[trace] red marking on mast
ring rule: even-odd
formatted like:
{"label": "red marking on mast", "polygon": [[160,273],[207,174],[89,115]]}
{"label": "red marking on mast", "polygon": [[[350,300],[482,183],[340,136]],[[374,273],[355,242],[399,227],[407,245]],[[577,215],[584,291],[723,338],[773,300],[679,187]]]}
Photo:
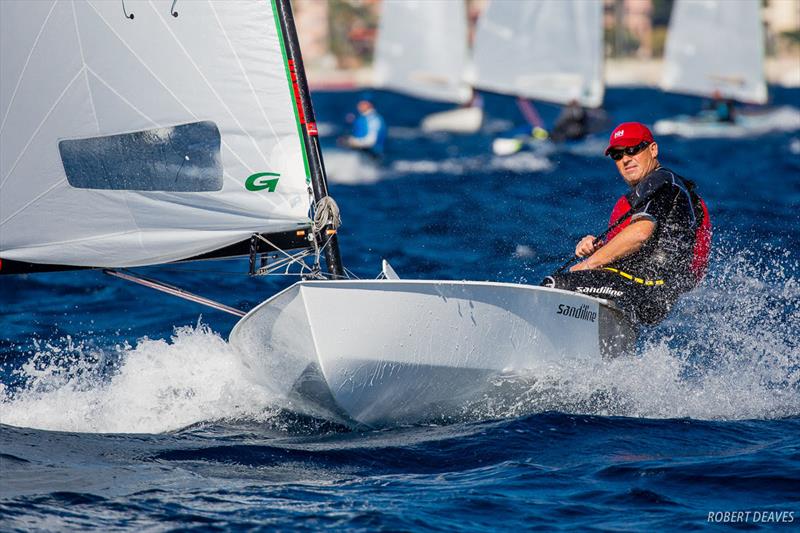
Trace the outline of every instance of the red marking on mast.
{"label": "red marking on mast", "polygon": [[291,76],[292,85],[299,119],[301,124],[306,124],[305,116],[300,96],[300,92],[294,61],[290,59],[287,59],[288,65]]}
{"label": "red marking on mast", "polygon": [[307,125],[307,131],[309,135],[314,136],[318,136],[318,131],[317,126],[315,122],[309,122]]}

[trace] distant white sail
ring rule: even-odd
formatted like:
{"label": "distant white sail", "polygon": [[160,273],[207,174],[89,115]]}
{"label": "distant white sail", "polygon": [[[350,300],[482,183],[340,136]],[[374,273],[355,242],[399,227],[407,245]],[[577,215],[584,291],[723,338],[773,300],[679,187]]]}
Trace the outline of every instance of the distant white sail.
{"label": "distant white sail", "polygon": [[601,0],[544,0],[530,1],[508,0],[492,0],[478,22],[474,48],[474,58],[476,73],[475,86],[481,89],[533,99],[565,104],[575,99],[585,107],[597,107],[602,104],[604,91],[603,72],[603,51],[602,4]]}
{"label": "distant white sail", "polygon": [[117,1],[93,0],[53,1],[1,0],[0,9],[0,258],[34,263],[124,267],[180,260],[247,239],[253,233],[286,231],[308,224],[309,200],[305,155],[280,34],[270,1],[178,1],[178,17],[172,15],[169,1]]}
{"label": "distant white sail", "polygon": [[764,77],[764,37],[760,10],[761,0],[677,0],[672,11],[665,51],[665,61],[661,86],[664,90],[711,97],[717,90],[724,97],[752,103],[764,103],[767,99],[767,90]]}
{"label": "distant white sail", "polygon": [[468,61],[467,23],[466,4],[465,0],[384,0],[382,5],[373,65],[375,86],[389,89],[426,99],[463,103],[471,98],[471,90],[463,78]]}

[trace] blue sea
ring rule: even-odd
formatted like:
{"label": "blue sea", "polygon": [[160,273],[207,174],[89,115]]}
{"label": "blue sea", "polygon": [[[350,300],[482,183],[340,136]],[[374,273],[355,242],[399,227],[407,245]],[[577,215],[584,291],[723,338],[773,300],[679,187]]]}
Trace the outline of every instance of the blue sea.
{"label": "blue sea", "polygon": [[[715,229],[710,273],[698,289],[684,297],[663,324],[643,331],[635,356],[588,368],[555,365],[546,375],[516,375],[497,385],[507,392],[456,419],[359,431],[293,412],[291,404],[252,380],[226,340],[235,317],[90,271],[0,277],[0,530],[87,530],[255,529],[304,530],[497,530],[520,529],[607,531],[715,530],[720,528],[797,530],[800,513],[800,130],[722,139],[658,138],[662,164],[696,181],[710,208]],[[532,149],[504,158],[491,155],[492,135],[519,122],[512,98],[486,95],[486,128],[477,135],[423,134],[416,126],[424,115],[447,107],[383,92],[370,94],[391,127],[386,157],[380,164],[355,162],[335,144],[361,92],[315,92],[313,96],[334,197],[342,210],[341,247],[345,265],[361,278],[375,278],[385,257],[403,278],[491,280],[535,284],[570,256],[577,238],[601,231],[624,184],[602,151],[610,129],[591,139],[555,149]],[[295,280],[248,277],[246,259],[143,268],[137,271],[246,311]],[[609,89],[605,105],[614,122],[637,120],[652,124],[656,119],[699,110],[700,100],[638,87]],[[772,88],[773,104],[800,107],[800,91]],[[552,124],[558,109],[540,105],[544,121]]]}

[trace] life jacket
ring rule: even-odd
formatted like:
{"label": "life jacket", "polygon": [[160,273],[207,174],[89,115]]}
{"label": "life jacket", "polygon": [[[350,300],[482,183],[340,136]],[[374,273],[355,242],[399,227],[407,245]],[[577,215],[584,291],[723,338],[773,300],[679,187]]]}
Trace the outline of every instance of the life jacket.
{"label": "life jacket", "polygon": [[[707,270],[711,248],[712,226],[708,209],[704,200],[692,190],[695,213],[702,212],[702,219],[695,232],[695,242],[693,248],[693,255],[690,269],[695,279],[696,284],[702,280]],[[609,227],[613,226],[618,220],[629,212],[631,207],[627,198],[624,194],[617,201],[612,210],[609,220]],[[631,223],[629,217],[618,226],[611,230],[605,238],[605,243],[609,241]]]}

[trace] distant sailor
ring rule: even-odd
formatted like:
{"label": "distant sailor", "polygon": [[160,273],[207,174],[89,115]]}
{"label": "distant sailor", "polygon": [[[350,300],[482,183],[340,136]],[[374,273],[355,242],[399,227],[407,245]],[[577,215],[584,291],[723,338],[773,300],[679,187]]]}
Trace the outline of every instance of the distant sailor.
{"label": "distant sailor", "polygon": [[602,241],[588,234],[576,246],[575,255],[585,259],[572,267],[568,273],[555,274],[544,279],[543,285],[569,290],[615,301],[636,323],[655,324],[663,319],[681,294],[694,288],[706,272],[711,240],[711,223],[706,205],[696,192],[694,183],[661,166],[658,160],[659,149],[649,129],[640,122],[621,123],[612,133],[605,153],[615,161],[618,171],[631,190],[618,200],[611,213],[609,227],[613,228]]}
{"label": "distant sailor", "polygon": [[715,90],[710,101],[706,104],[705,109],[716,121],[726,123],[734,123],[736,118],[734,103],[733,99],[723,98],[718,90]]}
{"label": "distant sailor", "polygon": [[352,148],[364,151],[377,159],[383,156],[386,137],[386,125],[384,120],[374,107],[370,101],[361,99],[358,103],[357,108],[358,113],[355,118],[352,128],[352,134],[345,139],[346,145]]}
{"label": "distant sailor", "polygon": [[577,100],[571,100],[568,105],[563,108],[554,125],[551,135],[552,141],[559,142],[569,140],[578,140],[584,138],[589,132],[589,117],[586,109],[580,105]]}

